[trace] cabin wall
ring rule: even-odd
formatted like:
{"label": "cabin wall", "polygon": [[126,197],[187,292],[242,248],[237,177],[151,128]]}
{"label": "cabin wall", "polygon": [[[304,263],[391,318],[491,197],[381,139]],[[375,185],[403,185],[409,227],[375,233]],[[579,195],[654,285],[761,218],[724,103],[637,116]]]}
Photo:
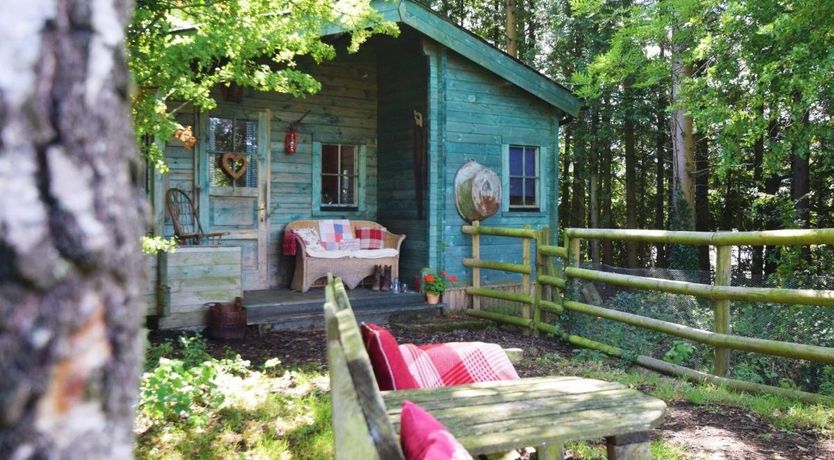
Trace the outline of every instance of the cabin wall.
{"label": "cabin wall", "polygon": [[[336,59],[318,64],[302,64],[321,84],[321,90],[313,95],[298,98],[285,94],[256,92],[246,89],[240,102],[226,102],[219,92],[215,95],[218,102],[218,111],[224,114],[245,113],[250,119],[252,113],[268,111],[269,131],[270,176],[268,206],[267,277],[271,288],[289,286],[296,258],[281,255],[281,238],[284,226],[293,220],[338,218],[377,220],[377,52],[375,43],[369,42],[361,47],[359,52],[351,54],[344,51],[344,44],[337,44],[340,53]],[[363,212],[338,212],[313,210],[312,169],[312,142],[353,144],[365,146],[366,182],[358,185],[365,194],[365,208]],[[194,198],[197,207],[200,190],[195,185],[195,157],[201,149],[185,150],[179,141],[166,142],[165,152],[171,172],[163,176],[163,190],[173,187],[181,188]],[[286,154],[283,140],[290,124],[303,116],[309,112],[297,128],[299,142],[296,154]],[[195,115],[185,112],[179,122],[194,126],[196,135],[203,142],[204,134],[199,132],[200,117],[212,116],[212,112]],[[165,235],[173,235],[173,230],[166,215]],[[208,231],[208,216],[200,214],[203,227]]]}
{"label": "cabin wall", "polygon": [[[436,223],[442,236],[442,264],[448,272],[466,280],[471,279],[471,270],[462,266],[462,259],[471,256],[471,236],[462,234],[461,227],[465,223],[456,210],[453,185],[456,173],[470,158],[502,175],[503,144],[540,146],[540,176],[545,182],[539,212],[511,212],[502,210],[484,221],[482,225],[522,228],[526,225],[536,228],[547,226],[557,229],[558,135],[558,110],[499,77],[449,50],[445,50],[447,56],[438,60],[438,73],[441,98],[440,115],[445,118],[445,130],[440,134],[445,140],[443,147],[445,155],[441,175],[445,199],[439,207]],[[521,262],[521,240],[496,237],[481,237],[480,249],[481,258],[505,262]],[[482,284],[499,283],[520,279],[518,275],[482,269]]]}
{"label": "cabin wall", "polygon": [[[400,257],[400,278],[411,286],[423,267],[428,265],[427,217],[429,192],[425,176],[427,165],[423,167],[423,177],[419,179],[415,176],[417,156],[415,152],[420,142],[416,137],[425,135],[415,126],[414,111],[421,113],[426,124],[427,96],[427,59],[420,46],[420,41],[413,32],[403,27],[400,38],[383,40],[380,47],[379,90],[378,112],[379,150],[378,213],[379,222],[392,232],[407,235]],[[418,206],[417,180],[423,180],[422,215]]]}

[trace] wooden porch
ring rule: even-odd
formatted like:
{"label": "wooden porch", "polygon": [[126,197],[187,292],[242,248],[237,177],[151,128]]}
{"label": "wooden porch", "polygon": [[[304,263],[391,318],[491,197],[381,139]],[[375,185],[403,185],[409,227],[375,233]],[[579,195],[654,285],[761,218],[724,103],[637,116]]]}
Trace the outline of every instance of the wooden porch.
{"label": "wooden porch", "polygon": [[[244,304],[247,308],[248,324],[268,324],[275,329],[284,329],[310,327],[324,328],[324,319],[322,306],[325,296],[323,287],[317,287],[304,293],[287,289],[244,291]],[[377,292],[361,286],[347,293],[359,321],[387,323],[392,315],[437,315],[445,305],[426,305],[423,295],[416,292],[403,293]]]}

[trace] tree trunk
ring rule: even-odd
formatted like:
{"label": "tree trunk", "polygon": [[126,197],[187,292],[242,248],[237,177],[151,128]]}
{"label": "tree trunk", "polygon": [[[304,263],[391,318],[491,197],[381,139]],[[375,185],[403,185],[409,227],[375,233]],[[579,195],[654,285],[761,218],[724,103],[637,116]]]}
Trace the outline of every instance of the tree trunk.
{"label": "tree trunk", "polygon": [[[691,71],[681,59],[679,52],[673,52],[673,78],[672,93],[673,103],[678,105],[671,118],[671,132],[673,149],[672,168],[672,204],[670,226],[673,230],[694,230],[695,217],[694,198],[694,184],[693,177],[695,169],[693,126],[692,118],[686,114],[684,109],[679,106],[683,98],[682,87],[686,79],[691,75]],[[670,267],[678,269],[692,269],[697,267],[697,252],[691,246],[673,245],[670,251]]]}
{"label": "tree trunk", "polygon": [[0,458],[131,458],[134,453],[132,427],[140,364],[139,317],[144,309],[139,297],[140,259],[138,243],[143,230],[138,162],[127,105],[129,79],[124,61],[123,30],[129,17],[128,2],[60,2],[7,7],[0,19],[0,49],[6,69],[11,78],[0,78],[0,232],[0,378]]}
{"label": "tree trunk", "polygon": [[[764,136],[760,136],[753,146],[753,180],[758,190],[764,191],[763,174]],[[764,270],[764,246],[752,246],[751,276],[755,281],[762,278]],[[754,230],[759,231],[763,229],[764,225],[761,215],[761,209],[756,209],[754,216]],[[759,110],[760,116],[764,117],[763,110]]]}
{"label": "tree trunk", "polygon": [[[780,255],[780,246],[770,245],[766,247],[765,254],[764,271],[766,276],[770,275],[776,272]],[[765,230],[773,230],[781,227],[781,220],[777,213],[777,206],[773,203],[769,203],[765,208],[764,212],[765,224]],[[768,197],[771,201],[775,200],[782,180],[778,171],[768,177],[765,181],[765,185],[764,190]],[[768,128],[769,144],[771,148],[779,142],[779,134],[780,126],[778,118],[774,117],[770,122]]]}
{"label": "tree trunk", "polygon": [[[600,164],[601,206],[601,224],[603,228],[614,228],[613,218],[612,195],[612,165],[613,161],[612,154],[611,142],[607,140],[603,143],[602,152],[602,156]],[[611,240],[603,240],[601,244],[602,260],[602,264],[613,265],[613,248]],[[608,94],[603,99],[603,106],[601,121],[603,126],[610,126],[611,122],[611,112],[612,108],[610,104]]]}
{"label": "tree trunk", "polygon": [[[666,194],[664,185],[666,154],[666,128],[667,124],[665,112],[666,100],[661,89],[658,96],[657,103],[655,108],[656,126],[656,142],[655,146],[656,160],[656,188],[655,211],[655,229],[666,229],[664,213]],[[663,244],[657,244],[657,254],[656,267],[666,267],[666,246]],[[661,48],[661,59],[664,51]]]}
{"label": "tree trunk", "polygon": [[[626,111],[623,128],[625,159],[626,216],[626,226],[629,230],[638,228],[637,219],[638,204],[637,200],[636,167],[636,150],[635,146],[636,142],[634,121],[629,110]],[[638,243],[635,241],[627,241],[627,255],[626,266],[630,268],[636,268],[638,264],[637,261]]]}
{"label": "tree trunk", "polygon": [[[695,202],[695,210],[696,218],[695,227],[696,231],[710,231],[712,226],[708,196],[709,196],[709,141],[704,133],[698,139],[696,147]],[[710,272],[709,246],[703,245],[698,245],[698,262],[699,270],[706,272]]]}
{"label": "tree trunk", "polygon": [[[810,185],[810,150],[806,144],[799,147],[794,146],[791,158],[791,197],[794,205],[795,215],[795,221],[798,228],[806,229],[810,227],[810,208],[809,203]],[[806,263],[811,263],[811,254],[809,246],[801,246],[801,260]],[[803,116],[801,123],[807,126],[809,119],[809,113],[806,111]]]}
{"label": "tree trunk", "polygon": [[[592,107],[591,135],[593,136],[591,144],[591,151],[589,157],[589,226],[592,228],[599,228],[599,178],[598,174],[599,168],[599,157],[600,137],[598,132],[599,126],[600,108],[598,102],[595,102]],[[589,241],[591,262],[597,265],[600,261],[600,244],[599,240],[593,239]]]}
{"label": "tree trunk", "polygon": [[516,12],[517,10],[516,0],[505,0],[506,39],[506,52],[514,57],[518,57],[518,38]]}
{"label": "tree trunk", "polygon": [[560,177],[560,201],[559,218],[561,225],[565,228],[571,227],[573,222],[571,192],[571,179],[573,175],[571,171],[572,158],[571,160],[572,125],[568,125],[565,129],[564,150],[562,157],[563,162],[562,173]]}

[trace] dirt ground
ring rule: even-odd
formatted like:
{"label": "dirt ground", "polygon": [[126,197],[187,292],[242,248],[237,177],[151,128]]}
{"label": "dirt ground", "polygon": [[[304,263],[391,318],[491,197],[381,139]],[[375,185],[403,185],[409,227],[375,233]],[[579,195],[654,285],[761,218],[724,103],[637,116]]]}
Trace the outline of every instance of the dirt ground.
{"label": "dirt ground", "polygon": [[[750,459],[795,459],[834,460],[834,440],[821,439],[816,433],[806,430],[783,431],[752,412],[733,407],[701,406],[684,401],[670,402],[665,422],[652,432],[652,439],[662,439],[681,448],[693,459],[745,460]],[[556,365],[536,358],[545,354],[569,357],[572,353],[571,346],[549,339],[522,336],[515,332],[492,329],[438,331],[407,325],[395,327],[395,335],[400,343],[413,343],[417,344],[459,341],[480,341],[497,343],[505,347],[523,348],[525,360],[516,367],[520,376],[525,377],[560,374]],[[250,328],[244,340],[229,342],[209,341],[209,352],[218,357],[223,356],[225,347],[229,347],[256,366],[271,358],[278,357],[285,366],[308,365],[326,367],[326,359],[324,331],[311,329],[259,332],[257,328]],[[172,335],[153,333],[150,340],[157,341]],[[576,458],[568,450],[566,459]]]}

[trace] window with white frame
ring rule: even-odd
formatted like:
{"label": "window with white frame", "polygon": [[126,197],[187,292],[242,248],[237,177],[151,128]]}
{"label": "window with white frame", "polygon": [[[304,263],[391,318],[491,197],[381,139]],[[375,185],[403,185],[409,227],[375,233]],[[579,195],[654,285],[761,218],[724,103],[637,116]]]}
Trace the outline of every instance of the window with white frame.
{"label": "window with white frame", "polygon": [[359,150],[356,145],[333,144],[321,144],[320,183],[320,205],[322,210],[335,210],[354,209],[358,208],[357,191],[359,172]]}
{"label": "window with white frame", "polygon": [[507,168],[506,173],[508,177],[508,211],[540,211],[540,192],[541,178],[539,169],[539,148],[535,146],[515,145],[508,145],[506,162]]}

